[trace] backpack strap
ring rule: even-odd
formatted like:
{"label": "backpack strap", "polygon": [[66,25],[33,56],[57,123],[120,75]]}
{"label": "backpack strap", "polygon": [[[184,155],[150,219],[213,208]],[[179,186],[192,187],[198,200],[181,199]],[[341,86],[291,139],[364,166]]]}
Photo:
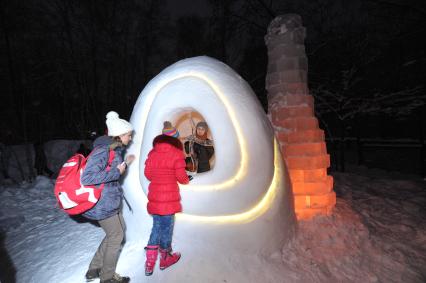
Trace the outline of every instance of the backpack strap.
{"label": "backpack strap", "polygon": [[108,160],[106,168],[108,170],[110,170],[112,163],[113,159],[114,161],[115,155],[115,151],[111,149],[109,149],[108,154]]}
{"label": "backpack strap", "polygon": [[[110,170],[111,166],[115,156],[115,151],[108,147],[108,157],[106,167],[107,170]],[[95,147],[86,158],[87,161],[91,155],[99,148],[103,146],[101,145],[96,147]]]}

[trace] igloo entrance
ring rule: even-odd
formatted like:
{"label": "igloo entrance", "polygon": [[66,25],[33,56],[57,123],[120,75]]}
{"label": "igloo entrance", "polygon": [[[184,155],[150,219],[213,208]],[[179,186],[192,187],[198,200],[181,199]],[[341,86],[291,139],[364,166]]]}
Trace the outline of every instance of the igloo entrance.
{"label": "igloo entrance", "polygon": [[[196,137],[196,125],[200,122],[207,122],[207,126],[209,124],[203,116],[198,112],[194,109],[188,109],[178,114],[171,119],[170,119],[172,123],[178,130],[180,134],[179,138],[184,145],[184,150],[187,157],[186,159],[187,165],[187,171],[191,174],[197,174],[197,169],[199,168],[196,152],[194,152],[194,144],[193,137]],[[210,169],[207,171],[214,170],[215,156],[214,153],[208,161]],[[207,135],[207,139],[212,143],[214,149],[214,139],[210,130],[208,129],[206,133]],[[206,172],[204,172],[198,174],[202,174]]]}

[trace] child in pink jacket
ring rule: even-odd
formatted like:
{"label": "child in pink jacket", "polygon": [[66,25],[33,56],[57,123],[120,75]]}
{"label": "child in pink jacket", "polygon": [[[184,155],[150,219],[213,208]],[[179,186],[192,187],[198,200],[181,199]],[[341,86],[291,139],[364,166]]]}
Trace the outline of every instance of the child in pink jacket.
{"label": "child in pink jacket", "polygon": [[181,199],[178,183],[185,184],[189,183],[189,178],[185,170],[185,163],[182,143],[178,140],[179,133],[167,120],[164,124],[163,134],[156,137],[153,142],[153,148],[148,155],[145,165],[144,174],[150,182],[149,186],[147,210],[153,216],[153,225],[149,241],[146,250],[145,274],[148,276],[152,274],[159,251],[160,251],[160,269],[164,269],[174,264],[179,260],[181,255],[177,252],[173,253],[171,247],[175,213],[182,212]]}

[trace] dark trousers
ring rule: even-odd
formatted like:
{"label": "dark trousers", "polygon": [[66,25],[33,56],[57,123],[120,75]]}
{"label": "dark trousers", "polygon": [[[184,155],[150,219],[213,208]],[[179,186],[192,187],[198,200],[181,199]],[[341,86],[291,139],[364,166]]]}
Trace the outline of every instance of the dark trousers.
{"label": "dark trousers", "polygon": [[104,231],[106,235],[100,245],[91,262],[89,266],[89,270],[94,269],[101,269],[100,274],[100,280],[106,280],[111,279],[115,273],[115,271],[118,260],[121,247],[124,237],[125,223],[121,213],[120,213],[106,219],[98,221],[100,225]]}

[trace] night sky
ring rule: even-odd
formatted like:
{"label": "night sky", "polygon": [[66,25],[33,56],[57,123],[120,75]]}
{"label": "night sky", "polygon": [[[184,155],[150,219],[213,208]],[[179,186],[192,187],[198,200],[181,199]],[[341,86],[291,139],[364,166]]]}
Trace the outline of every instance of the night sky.
{"label": "night sky", "polygon": [[306,48],[309,64],[309,88],[316,101],[316,114],[328,139],[337,137],[420,138],[425,132],[425,106],[426,96],[424,88],[426,7],[419,1],[385,0],[302,0],[280,1],[251,0],[243,1],[172,1],[50,0],[42,1],[29,0],[25,1],[0,1],[0,48],[2,56],[0,62],[1,98],[0,141],[4,144],[42,142],[59,138],[78,139],[87,137],[89,131],[103,131],[105,112],[115,110],[128,119],[137,97],[148,82],[166,67],[184,58],[202,55],[211,56],[226,63],[235,70],[250,84],[267,112],[267,102],[265,84],[267,52],[264,40],[268,25],[275,16],[288,13],[300,14],[307,29]]}

